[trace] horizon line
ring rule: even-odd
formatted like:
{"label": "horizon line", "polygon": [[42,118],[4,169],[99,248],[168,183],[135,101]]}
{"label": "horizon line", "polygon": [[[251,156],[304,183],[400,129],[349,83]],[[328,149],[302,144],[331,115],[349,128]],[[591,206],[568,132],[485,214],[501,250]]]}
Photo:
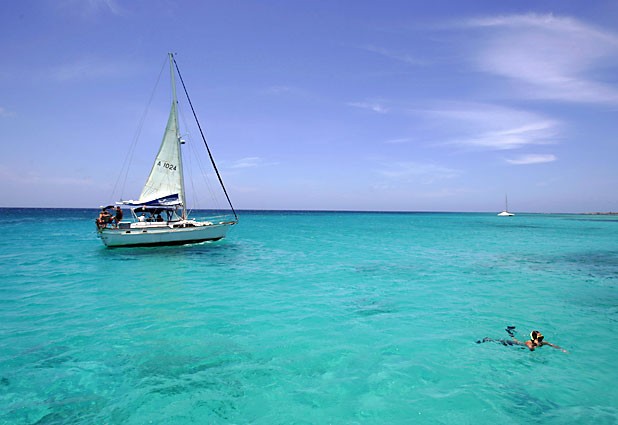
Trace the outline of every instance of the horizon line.
{"label": "horizon line", "polygon": [[[497,213],[494,211],[451,211],[429,210],[358,210],[336,209],[264,209],[246,208],[244,209],[234,209],[238,212],[304,212],[327,213],[382,213],[405,214],[423,213],[446,214],[488,214]],[[618,215],[618,211],[599,211],[577,212],[546,212],[520,211],[513,214],[562,214],[585,215]],[[31,206],[27,207],[19,206],[0,206],[0,209],[59,209],[82,210],[100,210],[100,207],[37,207]],[[196,208],[188,210],[192,211],[223,211],[219,209]]]}

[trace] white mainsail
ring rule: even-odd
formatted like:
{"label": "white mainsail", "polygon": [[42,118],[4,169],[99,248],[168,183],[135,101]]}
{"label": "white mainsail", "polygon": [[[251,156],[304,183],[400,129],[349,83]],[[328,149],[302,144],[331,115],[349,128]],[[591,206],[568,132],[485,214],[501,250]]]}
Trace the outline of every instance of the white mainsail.
{"label": "white mainsail", "polygon": [[[164,135],[157,155],[148,178],[139,198],[138,203],[147,203],[157,199],[169,197],[174,195],[178,196],[179,204],[184,205],[184,192],[182,166],[181,145],[178,123],[177,103],[174,74],[172,67],[171,71],[172,79],[172,103],[170,113]],[[172,59],[170,56],[170,66],[173,67]]]}

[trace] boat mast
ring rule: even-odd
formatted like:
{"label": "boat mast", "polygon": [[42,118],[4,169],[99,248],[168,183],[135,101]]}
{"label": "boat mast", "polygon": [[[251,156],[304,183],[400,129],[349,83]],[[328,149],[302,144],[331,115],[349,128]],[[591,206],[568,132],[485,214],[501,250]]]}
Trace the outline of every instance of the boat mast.
{"label": "boat mast", "polygon": [[187,212],[185,193],[185,189],[182,159],[181,144],[181,140],[178,123],[178,116],[177,107],[178,103],[177,99],[175,78],[174,63],[173,53],[169,52],[170,66],[170,70],[172,94],[172,107],[176,124],[175,133],[178,149],[180,152],[178,160],[179,162],[179,169],[180,177],[181,193],[182,219],[187,220]]}

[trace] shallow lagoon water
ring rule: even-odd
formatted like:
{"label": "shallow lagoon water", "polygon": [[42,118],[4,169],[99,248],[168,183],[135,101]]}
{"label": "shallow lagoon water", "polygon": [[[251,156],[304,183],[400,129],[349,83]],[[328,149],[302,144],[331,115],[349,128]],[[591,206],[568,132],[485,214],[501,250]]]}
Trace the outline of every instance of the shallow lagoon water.
{"label": "shallow lagoon water", "polygon": [[[179,247],[106,249],[94,232],[94,210],[0,209],[0,266],[4,273],[0,285],[0,424],[228,424],[369,424],[382,423],[481,424],[539,422],[554,424],[577,423],[613,424],[618,422],[615,361],[618,357],[618,219],[614,216],[519,214],[508,219],[489,214],[424,213],[244,212],[226,240]],[[568,354],[546,347],[534,352],[493,343],[475,344],[482,337],[507,338],[505,326],[513,325],[524,340],[532,329],[542,330],[547,340],[567,348]]]}

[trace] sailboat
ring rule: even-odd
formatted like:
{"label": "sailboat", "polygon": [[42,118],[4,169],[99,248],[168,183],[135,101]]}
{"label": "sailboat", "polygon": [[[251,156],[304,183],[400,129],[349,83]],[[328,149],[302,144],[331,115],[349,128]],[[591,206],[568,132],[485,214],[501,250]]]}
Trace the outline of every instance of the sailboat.
{"label": "sailboat", "polygon": [[508,200],[506,194],[505,196],[505,209],[501,212],[497,214],[497,216],[506,217],[513,216],[516,215],[508,211]]}
{"label": "sailboat", "polygon": [[[238,217],[232,205],[203,133],[173,54],[169,53],[172,99],[169,116],[161,144],[149,175],[138,199],[134,200],[116,202],[116,211],[122,211],[122,207],[129,208],[132,216],[127,220],[122,220],[123,213],[117,214],[115,219],[105,212],[114,205],[103,206],[101,214],[97,220],[97,234],[107,247],[121,247],[167,245],[175,245],[219,240],[225,237],[229,229],[238,222]],[[188,217],[187,206],[181,147],[184,143],[180,135],[175,74],[178,75],[218,180],[229,204],[233,216],[199,221]]]}

